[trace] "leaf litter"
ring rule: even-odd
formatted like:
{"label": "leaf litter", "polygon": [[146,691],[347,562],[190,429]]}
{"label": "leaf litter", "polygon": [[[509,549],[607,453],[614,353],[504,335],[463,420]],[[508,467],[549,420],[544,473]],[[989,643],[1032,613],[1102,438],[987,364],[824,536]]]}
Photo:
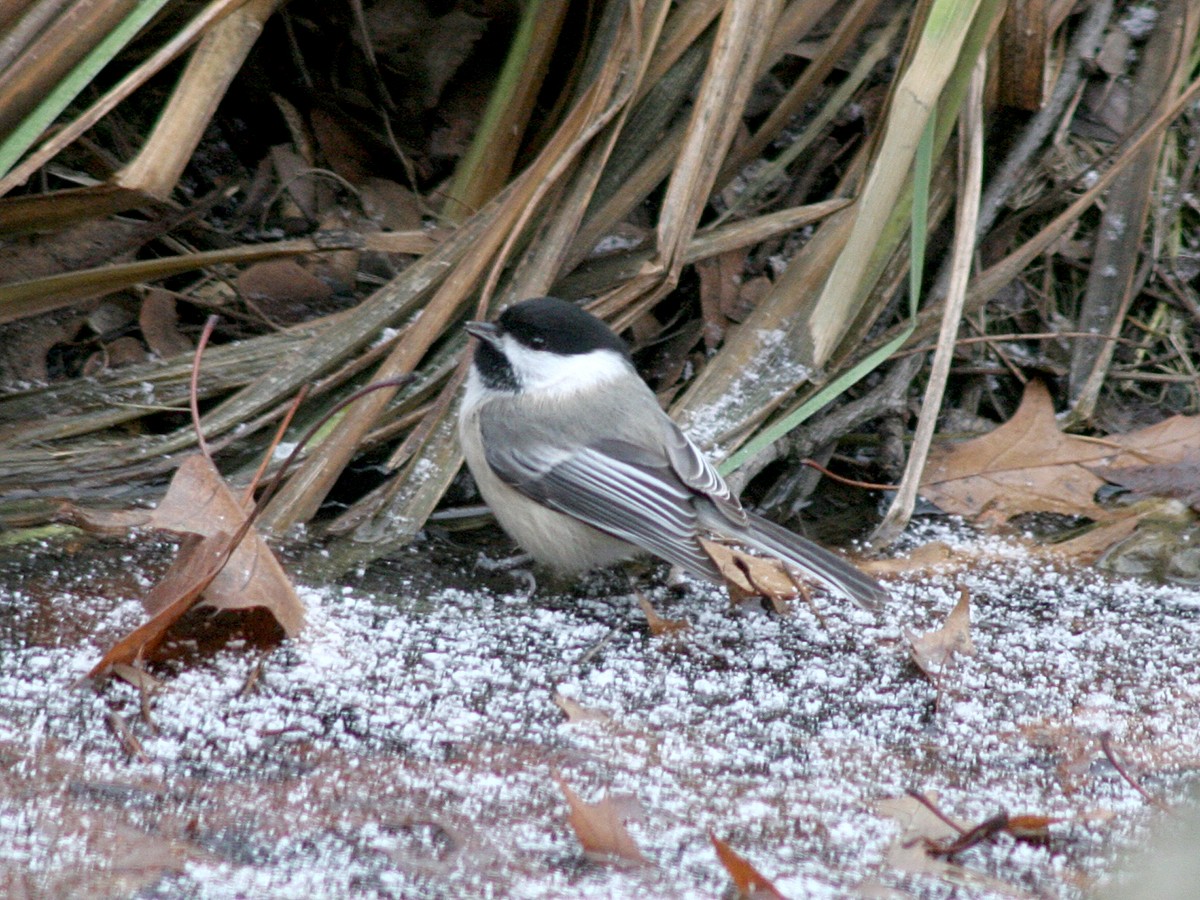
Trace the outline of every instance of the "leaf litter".
{"label": "leaf litter", "polygon": [[[907,574],[892,581],[894,599],[878,619],[847,604],[822,603],[823,622],[803,606],[790,616],[730,607],[719,590],[696,586],[679,598],[660,588],[649,592],[655,605],[693,623],[687,633],[652,637],[631,601],[592,581],[583,595],[563,598],[481,587],[473,569],[431,564],[416,550],[385,580],[320,590],[300,588],[310,624],[302,635],[258,659],[229,647],[202,662],[157,672],[153,693],[116,679],[95,690],[78,684],[108,641],[142,616],[135,583],[149,583],[143,548],[127,544],[108,566],[45,545],[37,579],[7,563],[0,615],[0,893],[180,896],[717,896],[731,881],[708,836],[716,833],[789,897],[821,897],[880,887],[935,898],[963,878],[974,896],[1082,895],[1148,827],[1157,811],[1111,765],[1101,745],[1106,740],[1151,796],[1178,798],[1200,761],[1194,699],[1200,691],[1200,592],[1056,570],[1013,543],[928,524],[912,530],[912,544],[972,545],[975,562],[959,571]],[[938,806],[967,823],[984,823],[1003,809],[1053,822],[1049,847],[1032,846],[1003,832],[956,854],[952,864],[894,864],[898,825],[877,806],[910,790],[938,796]],[[635,798],[642,815],[624,821],[631,842],[652,866],[611,865],[590,858],[568,825],[569,809],[555,776],[580,796]],[[958,657],[934,687],[911,662],[905,632],[930,632],[943,622],[966,590],[970,594],[974,656]],[[121,717],[140,750],[134,755],[109,730],[112,714]],[[556,695],[604,716],[572,721]],[[98,581],[115,585],[107,600],[96,600]]]}

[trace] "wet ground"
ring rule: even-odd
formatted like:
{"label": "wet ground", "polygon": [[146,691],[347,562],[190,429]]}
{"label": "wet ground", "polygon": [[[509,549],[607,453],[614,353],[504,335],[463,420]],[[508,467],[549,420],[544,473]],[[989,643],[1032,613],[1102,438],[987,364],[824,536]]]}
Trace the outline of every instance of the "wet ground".
{"label": "wet ground", "polygon": [[[686,631],[654,637],[618,579],[597,578],[572,594],[526,593],[526,581],[508,574],[481,575],[469,557],[426,544],[343,585],[301,588],[310,623],[302,638],[264,652],[247,643],[202,650],[155,673],[159,683],[146,691],[114,678],[97,687],[81,680],[109,644],[143,617],[138,600],[170,549],[152,541],[95,544],[56,541],[8,550],[0,594],[0,895],[23,897],[718,897],[732,884],[709,842],[711,830],[791,898],[899,891],[912,896],[1082,896],[1110,872],[1189,785],[1200,758],[1200,591],[1057,570],[1033,561],[1016,545],[926,526],[910,536],[910,548],[940,539],[953,547],[949,563],[890,580],[894,602],[879,616],[818,596],[819,617],[801,602],[791,617],[730,605],[714,588],[648,591],[660,614],[692,623]],[[934,797],[940,810],[972,825],[1000,812],[1052,817],[1047,845],[1024,843],[1005,833],[920,872],[925,854],[906,852],[890,803],[911,788]],[[617,797],[645,866],[587,856],[571,828],[560,780],[588,801]],[[938,628],[966,587],[970,594],[974,656],[956,656],[934,685],[911,661],[907,635]]]}

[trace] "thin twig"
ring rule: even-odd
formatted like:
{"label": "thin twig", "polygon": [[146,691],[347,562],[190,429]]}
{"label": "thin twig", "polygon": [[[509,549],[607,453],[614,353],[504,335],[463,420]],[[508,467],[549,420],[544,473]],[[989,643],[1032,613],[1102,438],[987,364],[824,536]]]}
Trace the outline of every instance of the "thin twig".
{"label": "thin twig", "polygon": [[244,493],[245,500],[252,498],[262,477],[270,463],[276,449],[281,442],[296,413],[309,394],[310,385],[303,385],[286,411],[279,425],[273,438],[263,454],[258,467]]}
{"label": "thin twig", "polygon": [[217,315],[210,315],[206,321],[193,357],[189,395],[189,407],[200,453],[211,462],[212,456],[204,435],[198,405],[198,387],[201,357],[218,320]]}
{"label": "thin twig", "polygon": [[800,459],[800,464],[813,468],[832,480],[844,485],[869,490],[894,491],[897,486],[889,484],[874,483],[850,479],[835,473],[811,458]]}
{"label": "thin twig", "polygon": [[[1064,332],[1008,333],[996,335],[984,335],[975,337],[959,338],[955,340],[955,347],[981,343],[1021,340],[1049,340],[1061,338],[1078,339],[1092,339],[1106,341],[1113,341],[1136,347],[1141,346],[1140,342],[1124,337],[1090,333],[1068,331]],[[893,359],[929,352],[935,348],[937,344],[926,344],[919,347],[907,349],[894,354]]]}
{"label": "thin twig", "polygon": [[924,806],[941,821],[961,835],[967,833],[967,829],[965,829],[956,823],[945,814],[930,800],[922,793],[912,788],[907,788],[905,792],[906,794],[916,800]]}
{"label": "thin twig", "polygon": [[1118,760],[1111,742],[1111,732],[1105,731],[1099,735],[1100,744],[1105,756],[1122,778],[1141,796],[1150,804],[1163,809],[1169,808],[1163,802],[1151,796],[1132,776]]}

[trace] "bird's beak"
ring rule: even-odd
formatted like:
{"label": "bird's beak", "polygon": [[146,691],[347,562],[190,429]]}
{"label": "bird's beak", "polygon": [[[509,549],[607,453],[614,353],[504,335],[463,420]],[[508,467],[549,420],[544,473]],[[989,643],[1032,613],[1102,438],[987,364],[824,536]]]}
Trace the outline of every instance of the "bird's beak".
{"label": "bird's beak", "polygon": [[494,345],[498,341],[500,333],[499,328],[495,324],[475,321],[470,321],[466,323],[465,328],[468,334],[481,340]]}

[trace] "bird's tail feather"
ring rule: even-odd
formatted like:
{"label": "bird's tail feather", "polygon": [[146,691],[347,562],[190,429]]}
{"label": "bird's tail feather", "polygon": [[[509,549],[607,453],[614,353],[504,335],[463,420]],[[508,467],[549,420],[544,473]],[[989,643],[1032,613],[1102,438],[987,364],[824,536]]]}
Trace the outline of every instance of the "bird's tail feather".
{"label": "bird's tail feather", "polygon": [[829,588],[848,597],[864,608],[875,610],[889,597],[882,585],[847,561],[818,545],[760,516],[750,514],[747,526],[734,526],[721,516],[720,522],[706,522],[709,527],[759,550],[773,555]]}

